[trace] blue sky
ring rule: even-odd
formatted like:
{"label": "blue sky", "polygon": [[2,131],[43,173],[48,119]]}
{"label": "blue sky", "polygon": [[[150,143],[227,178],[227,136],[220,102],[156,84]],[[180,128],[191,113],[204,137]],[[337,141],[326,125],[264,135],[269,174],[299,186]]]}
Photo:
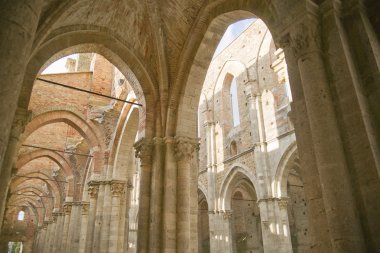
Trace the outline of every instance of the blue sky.
{"label": "blue sky", "polygon": [[253,18],[251,19],[247,19],[239,21],[230,25],[226,30],[218,46],[215,51],[213,58],[214,58],[234,40],[245,30],[252,24],[255,19]]}

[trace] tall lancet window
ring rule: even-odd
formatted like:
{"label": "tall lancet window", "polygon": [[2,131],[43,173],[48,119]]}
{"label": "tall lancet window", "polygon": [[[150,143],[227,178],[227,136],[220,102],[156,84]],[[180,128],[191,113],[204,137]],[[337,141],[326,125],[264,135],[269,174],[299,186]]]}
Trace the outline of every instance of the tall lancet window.
{"label": "tall lancet window", "polygon": [[23,211],[19,211],[18,216],[18,220],[20,221],[24,220],[25,212]]}
{"label": "tall lancet window", "polygon": [[231,103],[232,111],[233,125],[234,127],[239,125],[240,123],[239,107],[238,102],[237,85],[236,78],[233,78],[231,84],[230,89]]}

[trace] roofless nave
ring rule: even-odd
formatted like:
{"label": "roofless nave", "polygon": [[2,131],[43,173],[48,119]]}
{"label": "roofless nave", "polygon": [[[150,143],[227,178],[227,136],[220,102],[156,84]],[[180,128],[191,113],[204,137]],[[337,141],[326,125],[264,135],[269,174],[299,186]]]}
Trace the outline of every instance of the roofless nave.
{"label": "roofless nave", "polygon": [[[379,3],[375,0],[240,0],[88,1],[30,0],[2,2],[0,10],[0,246],[2,251],[17,252],[321,252],[380,252],[380,153],[380,116],[379,112],[380,90]],[[255,22],[213,59],[218,43],[229,25],[248,18],[255,18]],[[67,60],[68,73],[41,74],[52,62],[73,53],[77,58]]]}

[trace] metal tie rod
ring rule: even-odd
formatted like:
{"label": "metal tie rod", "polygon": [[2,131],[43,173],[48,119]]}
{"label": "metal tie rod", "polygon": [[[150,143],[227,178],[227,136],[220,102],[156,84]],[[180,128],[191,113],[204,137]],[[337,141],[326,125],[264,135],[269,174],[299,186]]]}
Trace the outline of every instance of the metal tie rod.
{"label": "metal tie rod", "polygon": [[112,99],[126,103],[135,105],[143,107],[142,106],[144,105],[137,103],[128,101],[114,97],[91,91],[75,87],[60,83],[44,79],[40,78],[36,78],[36,80],[42,81],[47,83],[57,85],[66,88],[73,89],[79,91],[84,92],[95,95],[107,98]]}
{"label": "metal tie rod", "polygon": [[93,157],[93,155],[86,154],[80,153],[71,152],[62,150],[55,149],[43,147],[32,145],[22,144],[21,146],[33,148],[36,148],[46,150],[58,152],[66,153],[74,155],[84,156],[89,157]]}

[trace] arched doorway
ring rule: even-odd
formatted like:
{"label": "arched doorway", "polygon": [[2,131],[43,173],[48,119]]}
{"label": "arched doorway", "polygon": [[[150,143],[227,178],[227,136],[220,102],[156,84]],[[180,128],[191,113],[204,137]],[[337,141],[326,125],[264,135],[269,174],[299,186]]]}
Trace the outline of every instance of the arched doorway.
{"label": "arched doorway", "polygon": [[240,183],[235,188],[233,192],[231,202],[232,220],[233,224],[232,227],[232,235],[233,251],[238,253],[242,252],[254,252],[256,253],[263,252],[263,247],[261,226],[260,211],[257,202],[257,196],[252,184],[246,179],[242,179]]}

